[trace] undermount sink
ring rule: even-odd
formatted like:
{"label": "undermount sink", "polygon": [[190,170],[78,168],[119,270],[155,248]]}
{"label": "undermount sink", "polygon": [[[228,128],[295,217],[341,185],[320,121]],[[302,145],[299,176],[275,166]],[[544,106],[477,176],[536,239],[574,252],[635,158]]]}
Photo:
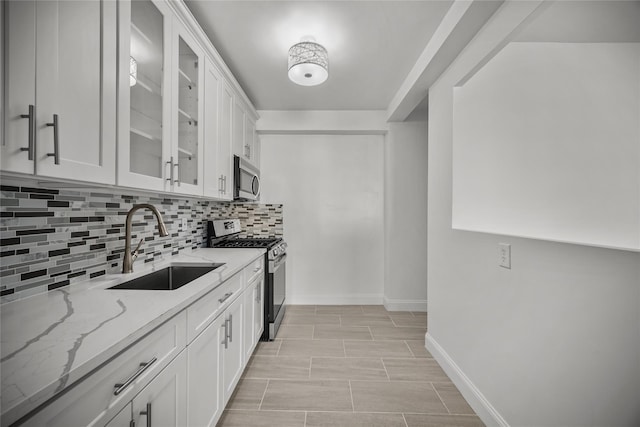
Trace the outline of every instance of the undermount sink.
{"label": "undermount sink", "polygon": [[221,263],[215,263],[205,266],[171,266],[148,274],[106,289],[154,290],[175,290],[224,265]]}

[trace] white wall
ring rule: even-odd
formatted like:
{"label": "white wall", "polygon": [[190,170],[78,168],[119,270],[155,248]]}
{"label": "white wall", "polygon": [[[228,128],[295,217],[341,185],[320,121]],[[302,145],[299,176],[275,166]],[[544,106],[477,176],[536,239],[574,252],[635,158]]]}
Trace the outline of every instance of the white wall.
{"label": "white wall", "polygon": [[383,174],[383,135],[301,135],[261,135],[262,203],[284,203],[284,238],[288,242],[287,279],[287,299],[289,304],[382,304],[384,272]]}
{"label": "white wall", "polygon": [[[506,2],[447,72],[431,87],[429,95],[428,297],[429,319],[427,346],[487,425],[540,426],[625,426],[640,425],[640,253],[452,230],[452,172],[453,86],[506,37],[535,8],[536,2]],[[512,244],[512,270],[498,268],[498,242]]]}
{"label": "white wall", "polygon": [[427,123],[425,114],[422,121],[390,123],[385,143],[385,242],[384,305],[389,311],[427,311],[427,146]]}
{"label": "white wall", "polygon": [[519,42],[508,44],[462,86],[454,90],[453,228],[607,247],[640,250],[640,43],[576,43]]}

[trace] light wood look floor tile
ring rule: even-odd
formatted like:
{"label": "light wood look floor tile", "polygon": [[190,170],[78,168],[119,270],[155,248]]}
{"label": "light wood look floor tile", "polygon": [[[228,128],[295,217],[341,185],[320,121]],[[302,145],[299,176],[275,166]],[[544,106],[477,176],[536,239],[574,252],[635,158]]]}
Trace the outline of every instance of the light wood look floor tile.
{"label": "light wood look floor tile", "polygon": [[251,411],[225,410],[221,419],[216,427],[304,427],[305,423],[305,412],[279,411]]}
{"label": "light wood look floor tile", "polygon": [[227,405],[227,409],[245,409],[258,410],[267,386],[268,380],[248,379],[241,379],[238,384],[235,391]]}
{"label": "light wood look floor tile", "polygon": [[314,332],[313,339],[338,339],[361,340],[373,340],[372,336],[368,327],[354,326],[345,326],[323,325],[316,325],[314,328]]}
{"label": "light wood look floor tile", "polygon": [[402,414],[372,413],[327,412],[307,412],[306,427],[398,427],[406,427]]}
{"label": "light wood look floor tile", "polygon": [[412,358],[413,356],[409,348],[404,341],[351,341],[345,340],[344,345],[347,357],[405,357]]}
{"label": "light wood look floor tile", "polygon": [[315,315],[317,314],[291,314],[287,313],[283,320],[283,324],[300,325],[340,325],[340,316],[335,314]]}
{"label": "light wood look floor tile", "polygon": [[328,380],[301,380],[297,381],[289,380],[270,380],[262,402],[261,409],[266,410],[294,410],[317,411],[353,411],[350,390],[348,381]]}
{"label": "light wood look floor tile", "polygon": [[434,359],[422,358],[415,358],[411,359],[403,358],[383,358],[383,362],[391,381],[413,381],[446,382],[450,382],[449,378]]}
{"label": "light wood look floor tile", "polygon": [[343,341],[341,340],[283,340],[278,355],[281,356],[315,356],[338,357],[344,357],[345,355]]}
{"label": "light wood look floor tile", "polygon": [[424,340],[406,340],[405,342],[409,347],[414,356],[418,358],[434,358],[426,349]]}
{"label": "light wood look floor tile", "polygon": [[433,385],[439,395],[450,413],[455,414],[475,414],[475,413],[458,390],[453,383],[447,382],[449,383],[434,383]]}
{"label": "light wood look floor tile", "polygon": [[217,427],[480,427],[482,423],[460,393],[425,347],[425,335],[427,328],[427,312],[387,312],[383,306],[341,306],[308,305],[304,306],[289,306],[275,342],[259,342]]}
{"label": "light wood look floor tile", "polygon": [[415,340],[424,339],[426,331],[426,325],[424,328],[412,327],[394,327],[374,326],[370,327],[374,340]]}
{"label": "light wood look floor tile", "polygon": [[302,325],[286,324],[282,324],[279,329],[277,335],[277,339],[313,339],[314,325]]}
{"label": "light wood look floor tile", "polygon": [[311,357],[288,357],[266,356],[254,356],[250,361],[243,374],[245,378],[283,379],[309,378],[311,361]]}
{"label": "light wood look floor tile", "polygon": [[452,415],[439,415],[417,414],[404,414],[408,427],[483,427],[486,425],[476,416]]}
{"label": "light wood look floor tile", "polygon": [[385,382],[363,381],[350,381],[353,399],[354,411],[359,412],[370,412],[377,411],[381,412],[440,413],[448,413],[445,407],[429,382],[413,382],[391,381]]}
{"label": "light wood look floor tile", "polygon": [[333,358],[313,357],[311,364],[311,378],[322,379],[338,379],[361,380],[387,380],[388,378],[385,368],[381,360],[376,358]]}

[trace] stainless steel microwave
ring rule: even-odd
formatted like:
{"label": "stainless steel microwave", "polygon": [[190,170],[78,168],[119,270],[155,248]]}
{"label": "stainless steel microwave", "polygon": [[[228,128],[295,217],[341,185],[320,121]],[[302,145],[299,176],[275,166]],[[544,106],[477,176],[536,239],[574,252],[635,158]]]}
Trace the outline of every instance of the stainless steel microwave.
{"label": "stainless steel microwave", "polygon": [[259,169],[246,160],[234,154],[234,200],[248,200],[255,201],[259,200],[260,192],[260,176]]}

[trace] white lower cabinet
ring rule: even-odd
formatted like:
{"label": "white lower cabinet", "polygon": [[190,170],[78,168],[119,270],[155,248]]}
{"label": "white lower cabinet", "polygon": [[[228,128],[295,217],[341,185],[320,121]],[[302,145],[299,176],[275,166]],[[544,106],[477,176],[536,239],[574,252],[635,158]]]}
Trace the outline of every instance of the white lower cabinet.
{"label": "white lower cabinet", "polygon": [[243,349],[245,356],[245,360],[248,361],[254,351],[255,347],[261,336],[263,331],[263,323],[264,305],[262,301],[264,282],[264,276],[249,284],[244,294],[245,312],[244,346]]}
{"label": "white lower cabinet", "polygon": [[223,365],[222,373],[224,404],[226,405],[234,390],[239,380],[244,369],[243,339],[244,307],[244,299],[240,296],[230,305],[225,314],[226,328],[227,334],[224,346]]}
{"label": "white lower cabinet", "polygon": [[224,355],[225,329],[226,320],[224,316],[220,316],[203,331],[187,348],[188,366],[188,414],[187,425],[192,426],[214,426],[219,418],[224,407],[222,395],[222,385],[219,380],[222,369],[222,359]]}

